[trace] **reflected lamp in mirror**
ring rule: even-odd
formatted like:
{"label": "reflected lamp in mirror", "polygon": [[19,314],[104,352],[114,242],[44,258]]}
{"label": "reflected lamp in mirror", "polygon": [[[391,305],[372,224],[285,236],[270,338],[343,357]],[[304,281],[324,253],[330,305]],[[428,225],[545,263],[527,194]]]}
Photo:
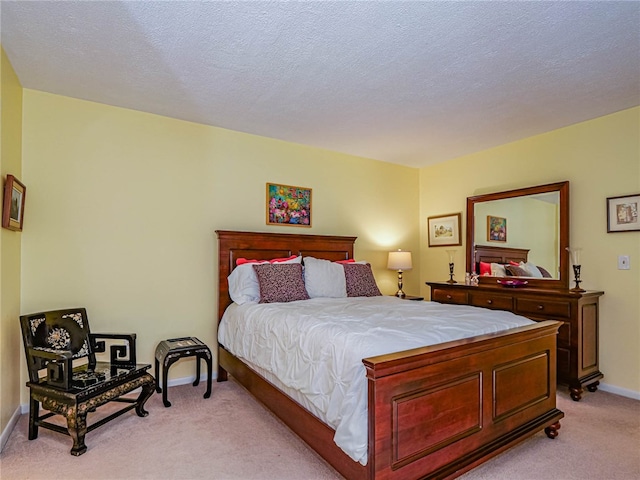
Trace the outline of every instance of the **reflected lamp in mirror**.
{"label": "reflected lamp in mirror", "polygon": [[446,282],[452,284],[458,282],[453,279],[454,275],[454,264],[456,252],[457,251],[452,249],[450,250],[446,250],[449,260],[449,271],[450,279]]}
{"label": "reflected lamp in mirror", "polygon": [[569,252],[572,265],[573,265],[575,287],[571,289],[571,291],[578,292],[584,292],[585,290],[580,287],[581,279],[581,262],[580,257],[582,248],[572,247],[568,247],[565,249]]}
{"label": "reflected lamp in mirror", "polygon": [[399,250],[397,251],[389,252],[388,257],[388,263],[387,268],[391,270],[396,270],[398,273],[398,290],[395,295],[395,296],[403,298],[407,295],[402,291],[403,281],[402,275],[404,271],[412,269],[412,259],[411,252]]}

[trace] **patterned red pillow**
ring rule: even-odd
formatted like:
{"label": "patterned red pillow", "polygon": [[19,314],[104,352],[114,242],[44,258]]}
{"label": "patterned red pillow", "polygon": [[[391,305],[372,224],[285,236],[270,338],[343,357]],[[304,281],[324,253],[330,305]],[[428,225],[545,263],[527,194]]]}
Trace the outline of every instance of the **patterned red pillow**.
{"label": "patterned red pillow", "polygon": [[346,288],[348,297],[357,297],[364,296],[368,297],[373,296],[381,296],[381,293],[375,281],[370,264],[357,264],[351,263],[349,264],[343,264],[345,272]]}
{"label": "patterned red pillow", "polygon": [[297,263],[295,264],[263,264],[253,265],[258,280],[260,295],[259,303],[281,303],[309,299],[304,283],[302,265]]}

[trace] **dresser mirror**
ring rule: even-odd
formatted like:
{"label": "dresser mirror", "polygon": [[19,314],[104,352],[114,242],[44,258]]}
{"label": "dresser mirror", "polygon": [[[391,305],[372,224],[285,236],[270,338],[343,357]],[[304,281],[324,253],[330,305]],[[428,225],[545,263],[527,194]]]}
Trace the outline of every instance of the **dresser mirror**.
{"label": "dresser mirror", "polygon": [[497,284],[507,269],[507,280],[517,278],[527,282],[526,287],[567,289],[569,285],[569,255],[566,249],[569,245],[569,181],[467,197],[466,261],[467,271],[479,273],[479,282]]}

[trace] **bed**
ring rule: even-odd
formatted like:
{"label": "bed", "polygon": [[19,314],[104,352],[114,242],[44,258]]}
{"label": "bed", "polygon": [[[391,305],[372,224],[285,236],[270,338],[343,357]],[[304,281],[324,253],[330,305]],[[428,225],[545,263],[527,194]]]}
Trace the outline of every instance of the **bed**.
{"label": "bed", "polygon": [[[333,442],[334,430],[302,407],[221,345],[218,350],[218,381],[226,381],[228,373],[264,404],[341,474],[350,479],[453,478],[496,455],[513,445],[542,430],[551,438],[557,436],[563,414],[555,405],[557,322],[547,321],[486,335],[362,359],[366,370],[368,437],[367,466],[353,460]],[[217,231],[219,258],[219,320],[231,302],[227,280],[238,258],[278,258],[300,255],[336,261],[353,258],[354,237],[294,234]]]}

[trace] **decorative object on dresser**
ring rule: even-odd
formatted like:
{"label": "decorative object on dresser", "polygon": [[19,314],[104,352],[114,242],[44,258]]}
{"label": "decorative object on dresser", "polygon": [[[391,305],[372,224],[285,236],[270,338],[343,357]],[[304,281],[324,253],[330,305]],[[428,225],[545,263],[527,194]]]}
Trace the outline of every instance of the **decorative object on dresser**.
{"label": "decorative object on dresser", "polygon": [[640,205],[640,193],[638,194],[613,197],[607,198],[607,233],[633,231],[640,231],[640,219],[639,215]]}
{"label": "decorative object on dresser", "polygon": [[403,287],[403,271],[410,270],[412,269],[412,257],[411,252],[400,250],[388,253],[388,263],[387,268],[391,270],[396,270],[398,273],[398,290],[395,295],[403,299],[406,295],[402,289]]}
{"label": "decorative object on dresser", "polygon": [[23,227],[24,212],[26,193],[26,187],[16,178],[10,174],[7,177],[4,188],[4,196],[2,222],[2,227],[16,231],[22,231]]}
{"label": "decorative object on dresser", "polygon": [[[165,407],[170,407],[171,403],[167,400],[168,387],[167,383],[168,373],[170,366],[181,358],[192,357],[196,357],[196,377],[193,386],[199,386],[201,368],[200,367],[201,360],[204,360],[207,366],[207,388],[203,398],[209,398],[211,395],[212,371],[212,355],[208,346],[195,337],[183,337],[165,340],[160,342],[156,348],[155,355],[155,363],[156,391],[163,394],[163,403]],[[162,388],[160,385],[160,366],[162,366]]]}
{"label": "decorative object on dresser", "polygon": [[[29,420],[29,441],[38,438],[38,428],[42,427],[71,436],[74,443],[70,453],[75,456],[83,455],[87,449],[84,440],[87,433],[134,408],[138,416],[145,417],[149,413],[143,408],[155,389],[155,380],[147,371],[152,365],[136,364],[136,334],[94,334],[90,332],[86,308],[74,308],[23,315],[20,319],[25,353],[28,366],[30,397]],[[88,426],[87,421],[88,414],[111,401],[128,404]],[[66,418],[67,428],[44,420],[55,415],[61,415]],[[110,344],[110,362],[97,361],[96,354],[106,352],[107,344]],[[137,400],[123,396],[141,388]],[[39,413],[40,403],[48,412],[43,415]],[[46,376],[40,377],[41,370],[46,370]]]}
{"label": "decorative object on dresser", "polygon": [[[543,429],[551,439],[557,435],[563,413],[556,408],[556,341],[558,322],[548,321],[485,335],[362,359],[367,382],[368,462],[366,466],[346,454],[334,441],[336,431],[311,413],[219,343],[218,354],[219,364],[218,381],[225,381],[229,373],[346,478],[368,480],[387,478],[454,478]],[[334,261],[352,259],[355,237],[218,231],[218,297],[219,319],[223,318],[226,309],[237,312],[230,297],[228,279],[239,257],[268,259],[299,255]],[[522,383],[523,376],[534,380]],[[413,310],[414,305],[400,305]]]}
{"label": "decorative object on dresser", "polygon": [[442,303],[469,305],[501,310],[508,310],[536,321],[553,320],[563,322],[558,332],[557,351],[557,382],[569,385],[571,399],[580,401],[584,387],[593,392],[597,390],[599,382],[603,377],[598,365],[599,297],[605,293],[601,291],[574,292],[570,290],[521,288],[505,289],[495,285],[483,284],[476,286],[456,285],[434,282],[426,282],[431,289],[431,300]]}
{"label": "decorative object on dresser", "polygon": [[571,289],[571,291],[578,292],[584,292],[584,289],[580,288],[581,278],[581,266],[580,259],[582,248],[571,247],[567,247],[567,251],[570,253],[571,261],[573,267],[575,287]]}
{"label": "decorative object on dresser", "polygon": [[311,212],[312,192],[311,188],[300,187],[278,184],[266,183],[266,221],[267,225],[284,225],[306,227],[311,227]]}
{"label": "decorative object on dresser", "polygon": [[462,244],[461,233],[461,213],[450,214],[428,217],[428,243],[429,247],[446,246],[457,246]]}
{"label": "decorative object on dresser", "polygon": [[446,252],[448,256],[449,266],[449,273],[450,279],[446,282],[451,283],[458,283],[454,279],[454,264],[456,252],[456,250],[452,249],[447,249]]}

